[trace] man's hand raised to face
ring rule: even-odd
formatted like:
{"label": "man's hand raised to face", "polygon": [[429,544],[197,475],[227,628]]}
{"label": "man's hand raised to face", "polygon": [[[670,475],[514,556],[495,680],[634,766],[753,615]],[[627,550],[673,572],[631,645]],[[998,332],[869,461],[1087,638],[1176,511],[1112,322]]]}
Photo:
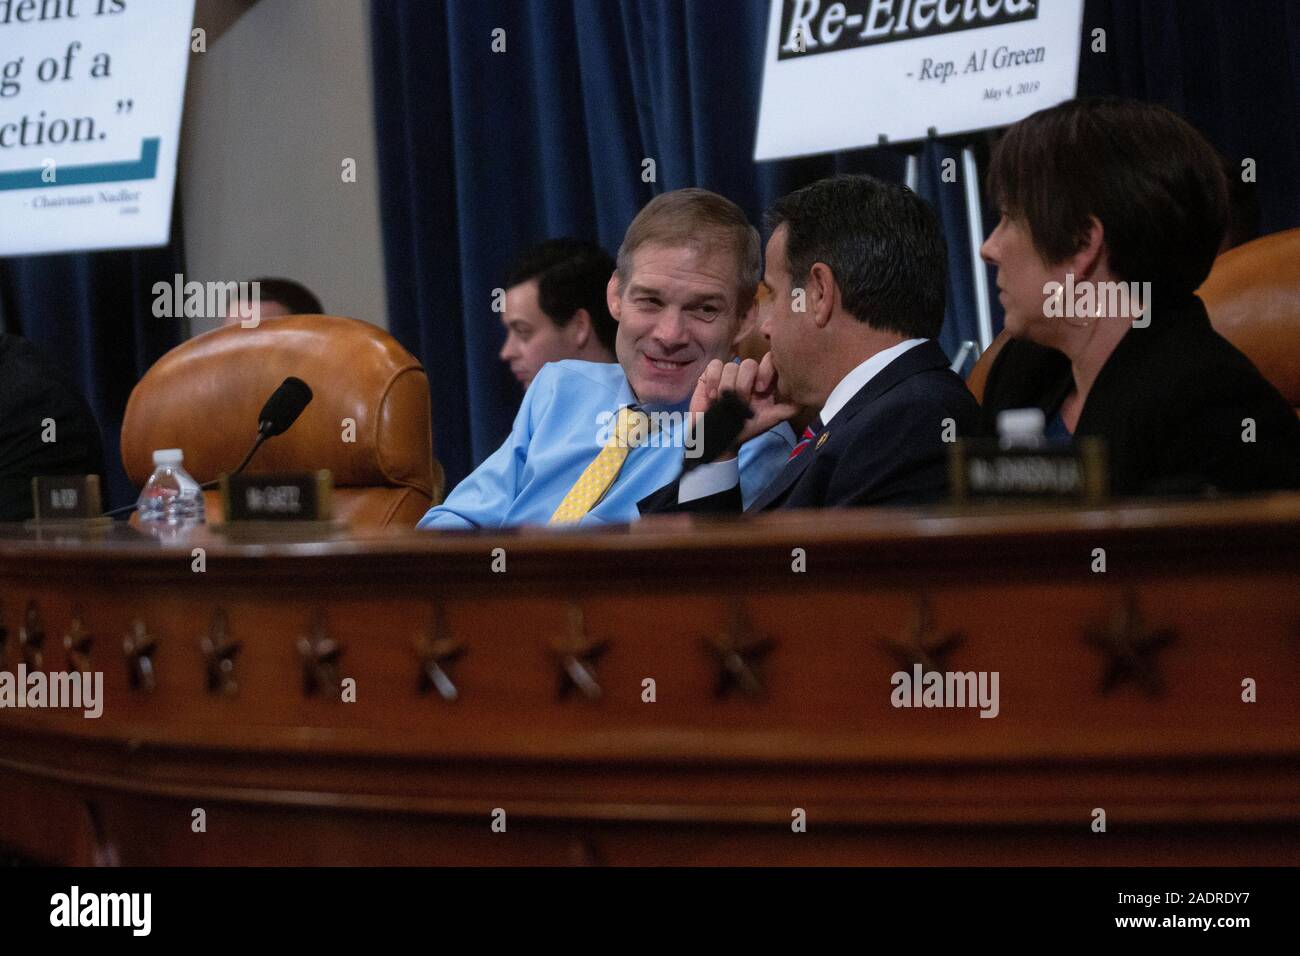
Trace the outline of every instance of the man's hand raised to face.
{"label": "man's hand raised to face", "polygon": [[769,352],[759,361],[746,359],[738,364],[714,359],[706,368],[699,380],[690,404],[691,420],[698,425],[703,415],[723,391],[733,391],[741,401],[750,406],[754,414],[746,423],[733,445],[717,459],[727,460],[736,456],[740,445],[798,414],[799,406],[781,400],[778,394],[778,376]]}

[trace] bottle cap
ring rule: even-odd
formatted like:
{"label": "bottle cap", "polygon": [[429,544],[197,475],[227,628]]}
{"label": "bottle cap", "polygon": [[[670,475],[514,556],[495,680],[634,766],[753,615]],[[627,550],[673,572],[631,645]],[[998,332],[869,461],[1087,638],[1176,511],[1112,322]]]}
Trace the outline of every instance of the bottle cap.
{"label": "bottle cap", "polygon": [[173,448],[171,449],[160,449],[153,452],[153,462],[155,466],[170,465],[178,465],[182,463],[183,459],[183,452],[181,449]]}
{"label": "bottle cap", "polygon": [[1006,409],[997,415],[997,423],[999,438],[1003,444],[1035,443],[1043,438],[1045,430],[1045,415],[1042,409],[1036,408]]}

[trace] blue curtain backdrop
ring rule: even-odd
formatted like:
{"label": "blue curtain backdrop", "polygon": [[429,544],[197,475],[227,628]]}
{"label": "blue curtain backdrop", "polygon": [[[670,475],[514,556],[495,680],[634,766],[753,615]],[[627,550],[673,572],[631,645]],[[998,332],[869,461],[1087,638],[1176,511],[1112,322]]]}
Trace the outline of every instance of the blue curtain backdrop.
{"label": "blue curtain backdrop", "polygon": [[[757,164],[752,161],[768,9],[767,0],[374,0],[370,9],[390,328],[430,371],[437,454],[453,485],[496,447],[508,430],[519,396],[518,387],[496,357],[503,337],[490,300],[512,255],[531,243],[560,234],[593,235],[613,253],[635,212],[657,192],[693,185],[714,189],[737,202],[757,224],[771,201],[804,183],[838,172],[867,172],[901,181],[905,154],[894,148],[861,150],[805,159]],[[1080,95],[1112,93],[1164,102],[1196,122],[1219,147],[1234,156],[1256,158],[1265,231],[1300,225],[1300,4],[1277,0],[1089,0],[1081,44]],[[949,245],[948,313],[942,343],[952,355],[958,342],[978,336],[962,185],[940,181],[941,160],[959,155],[959,144],[940,141],[923,147],[919,190],[940,212]],[[1106,30],[1107,53],[1091,53],[1092,28]],[[645,184],[640,175],[644,158],[656,160],[657,182]],[[505,29],[506,52],[492,52],[493,30]]]}
{"label": "blue curtain backdrop", "polygon": [[173,275],[184,270],[178,200],[174,210],[170,245],[155,249],[0,258],[0,310],[4,331],[25,336],[63,364],[79,385],[99,423],[105,462],[104,505],[106,509],[134,502],[137,490],[130,484],[121,465],[120,430],[127,400],[138,379],[161,355],[179,343],[183,336],[181,320],[154,318],[152,285],[158,281],[172,282]]}

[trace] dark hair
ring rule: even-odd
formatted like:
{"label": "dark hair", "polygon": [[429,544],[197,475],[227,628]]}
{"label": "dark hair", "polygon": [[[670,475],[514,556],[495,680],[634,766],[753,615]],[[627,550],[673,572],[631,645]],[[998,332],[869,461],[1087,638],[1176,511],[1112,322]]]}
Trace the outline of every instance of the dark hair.
{"label": "dark hair", "polygon": [[694,244],[718,244],[728,248],[737,267],[736,318],[742,320],[752,304],[761,278],[762,252],[759,234],[738,206],[719,194],[697,187],[688,187],[660,194],[653,198],[631,221],[618,252],[617,265],[620,288],[630,279],[634,253],[643,246],[652,245],[676,247]]}
{"label": "dark hair", "polygon": [[767,226],[772,230],[787,225],[786,254],[791,279],[797,284],[807,278],[814,263],[821,262],[828,266],[838,284],[845,310],[874,329],[893,332],[909,337],[937,337],[944,319],[947,251],[938,222],[932,208],[907,187],[862,175],[842,175],[812,183],[778,200],[767,213]]}
{"label": "dark hair", "polygon": [[283,305],[294,315],[323,314],[324,310],[320,300],[302,284],[290,279],[271,277],[266,277],[253,280],[259,283],[260,302],[274,301]]}
{"label": "dark hair", "polygon": [[580,308],[588,310],[598,341],[612,352],[615,347],[617,326],[608,309],[606,288],[616,266],[613,258],[596,243],[576,238],[558,238],[545,241],[522,254],[509,270],[506,280],[507,289],[533,279],[537,279],[539,308],[558,326],[565,326]]}
{"label": "dark hair", "polygon": [[1059,262],[1082,247],[1091,216],[1101,221],[1111,269],[1124,281],[1150,281],[1154,290],[1189,296],[1210,272],[1227,221],[1227,188],[1218,153],[1193,127],[1175,113],[1157,104],[1111,98],[1071,100],[1035,113],[1010,127],[993,151],[987,180],[993,203],[1026,223],[1036,250],[1046,262]]}

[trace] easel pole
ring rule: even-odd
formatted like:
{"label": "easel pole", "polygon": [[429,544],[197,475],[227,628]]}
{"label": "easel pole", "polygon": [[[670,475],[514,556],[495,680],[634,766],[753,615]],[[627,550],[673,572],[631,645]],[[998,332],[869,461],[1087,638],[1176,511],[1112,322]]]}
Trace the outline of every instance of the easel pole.
{"label": "easel pole", "polygon": [[990,305],[986,266],[982,259],[980,252],[983,242],[983,218],[977,164],[973,147],[969,144],[962,147],[963,180],[965,192],[972,270],[975,292],[977,317],[981,351],[988,349],[993,340],[991,309]]}

